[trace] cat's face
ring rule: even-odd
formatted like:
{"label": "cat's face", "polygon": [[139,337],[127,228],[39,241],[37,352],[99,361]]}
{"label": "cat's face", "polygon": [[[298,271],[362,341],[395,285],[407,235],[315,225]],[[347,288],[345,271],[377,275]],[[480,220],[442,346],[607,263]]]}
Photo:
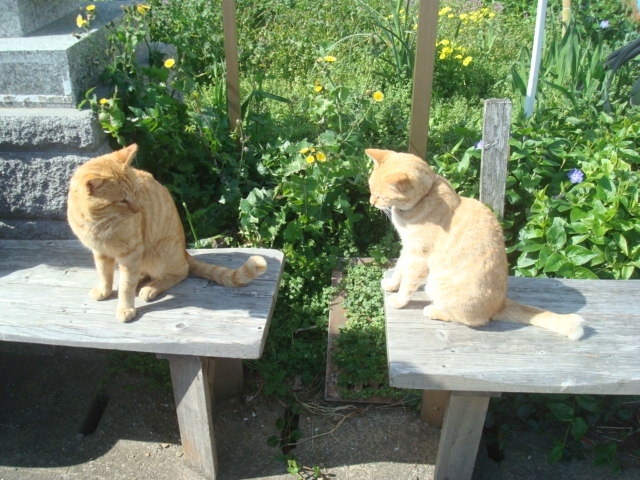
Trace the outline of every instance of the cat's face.
{"label": "cat's face", "polygon": [[79,168],[71,179],[70,190],[70,203],[97,216],[130,215],[138,213],[140,209],[135,190],[135,172],[129,167],[138,147],[134,144],[124,149],[90,160]]}
{"label": "cat's face", "polygon": [[373,160],[374,168],[369,178],[370,202],[374,207],[384,210],[394,207],[400,210],[409,210],[430,191],[436,175],[423,160],[413,155],[385,150],[367,149],[366,154]]}

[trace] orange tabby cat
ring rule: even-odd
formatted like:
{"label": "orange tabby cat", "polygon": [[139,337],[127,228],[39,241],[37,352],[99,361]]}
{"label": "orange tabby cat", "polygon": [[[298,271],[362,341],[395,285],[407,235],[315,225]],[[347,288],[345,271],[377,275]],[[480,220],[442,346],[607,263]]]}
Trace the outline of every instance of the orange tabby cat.
{"label": "orange tabby cat", "polygon": [[225,286],[243,286],[266,270],[266,262],[262,256],[251,256],[241,268],[231,269],[198,261],[186,252],[184,232],[173,200],[167,189],[155,180],[151,174],[131,167],[131,162],[137,151],[137,145],[133,144],[121,150],[90,160],[78,168],[71,179],[67,213],[70,226],[82,243],[92,250],[99,278],[99,285],[90,292],[94,300],[105,300],[112,292],[115,262],[119,264],[118,302],[115,317],[124,323],[137,315],[134,303],[136,288],[141,280],[150,280],[140,289],[139,297],[146,302],[183,280],[189,274],[209,279]]}
{"label": "orange tabby cat", "polygon": [[490,320],[504,320],[535,325],[575,339],[583,337],[582,318],[575,314],[557,314],[515,302],[506,297],[508,268],[502,229],[492,211],[479,201],[459,196],[445,179],[435,174],[425,161],[413,155],[385,150],[367,149],[366,154],[374,161],[374,168],[369,180],[371,205],[390,213],[393,223],[401,238],[402,250],[392,276],[382,281],[383,290],[398,292],[388,298],[388,304],[397,309],[406,305],[417,288],[426,281],[425,290],[431,303],[423,309],[426,317],[447,321],[455,321],[474,327],[486,325]]}

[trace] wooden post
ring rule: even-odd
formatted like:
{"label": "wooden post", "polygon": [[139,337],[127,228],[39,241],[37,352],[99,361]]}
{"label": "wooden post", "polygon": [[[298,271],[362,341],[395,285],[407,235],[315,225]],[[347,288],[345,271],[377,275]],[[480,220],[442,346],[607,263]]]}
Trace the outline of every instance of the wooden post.
{"label": "wooden post", "polygon": [[480,178],[480,201],[488,205],[502,219],[504,212],[504,203],[509,152],[510,122],[512,105],[509,99],[489,99],[485,101],[484,110],[482,145],[482,154]]}
{"label": "wooden post", "polygon": [[449,405],[440,439],[434,476],[434,480],[471,479],[476,459],[479,444],[491,395],[478,393],[454,392]]}
{"label": "wooden post", "polygon": [[562,29],[563,37],[566,32],[566,28],[571,18],[571,0],[563,0],[562,3],[563,8],[562,9]]}
{"label": "wooden post", "polygon": [[240,88],[239,79],[239,69],[237,47],[237,39],[235,15],[235,0],[222,0],[223,25],[225,58],[226,64],[226,79],[229,119],[231,132],[235,131],[241,118]]}
{"label": "wooden post", "polygon": [[169,360],[178,420],[183,450],[186,460],[201,471],[207,477],[215,479],[217,470],[217,456],[213,425],[210,388],[211,376],[209,370],[214,367],[213,360],[205,357],[170,355],[162,355]]}
{"label": "wooden post", "polygon": [[437,29],[439,5],[439,0],[421,0],[419,12],[413,80],[412,103],[408,151],[422,158],[426,159],[430,107],[433,81],[433,74],[435,59],[435,47],[437,35]]}

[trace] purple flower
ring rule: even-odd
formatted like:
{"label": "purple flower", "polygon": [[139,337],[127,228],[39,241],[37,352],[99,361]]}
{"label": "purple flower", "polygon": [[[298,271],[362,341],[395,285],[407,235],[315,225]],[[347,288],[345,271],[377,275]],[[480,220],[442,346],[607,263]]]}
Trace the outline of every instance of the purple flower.
{"label": "purple flower", "polygon": [[583,181],[585,177],[585,174],[580,170],[576,168],[574,168],[568,172],[567,175],[569,179],[572,184],[577,184]]}
{"label": "purple flower", "polygon": [[483,139],[482,139],[477,142],[476,141],[475,145],[474,145],[476,149],[482,149],[484,145],[484,143]]}
{"label": "purple flower", "polygon": [[610,24],[608,20],[603,20],[599,23],[601,29],[605,29],[609,27]]}

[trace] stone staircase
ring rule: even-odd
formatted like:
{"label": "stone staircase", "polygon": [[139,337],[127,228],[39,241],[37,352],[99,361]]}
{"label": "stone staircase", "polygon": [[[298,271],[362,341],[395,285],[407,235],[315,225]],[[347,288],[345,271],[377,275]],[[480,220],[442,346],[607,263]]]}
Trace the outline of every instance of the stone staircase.
{"label": "stone staircase", "polygon": [[89,3],[72,0],[0,0],[0,118],[0,239],[51,239],[74,238],[66,222],[66,198],[68,181],[75,167],[90,158],[110,151],[107,136],[101,130],[91,111],[76,109],[87,90],[96,85],[106,61],[106,24],[118,18],[125,2],[100,2],[96,4],[96,19],[92,22],[90,31],[77,35],[76,17]]}

